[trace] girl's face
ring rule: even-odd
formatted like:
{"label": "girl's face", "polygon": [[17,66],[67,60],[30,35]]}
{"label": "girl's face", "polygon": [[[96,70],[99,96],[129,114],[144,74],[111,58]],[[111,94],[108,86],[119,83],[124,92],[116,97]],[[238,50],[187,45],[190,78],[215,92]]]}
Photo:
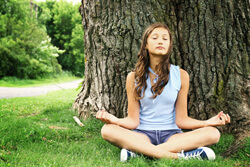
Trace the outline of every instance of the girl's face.
{"label": "girl's face", "polygon": [[167,29],[166,29],[162,27],[158,27],[160,28],[155,28],[152,32],[148,37],[147,41],[146,48],[148,51],[150,55],[162,56],[167,54],[170,44],[170,36]]}

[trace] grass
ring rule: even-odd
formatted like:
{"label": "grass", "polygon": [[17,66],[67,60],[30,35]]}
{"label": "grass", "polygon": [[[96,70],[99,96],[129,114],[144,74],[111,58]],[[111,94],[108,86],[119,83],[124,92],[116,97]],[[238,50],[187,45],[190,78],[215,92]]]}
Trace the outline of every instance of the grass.
{"label": "grass", "polygon": [[249,150],[249,139],[247,146],[232,158],[223,158],[219,155],[230,146],[234,139],[232,135],[222,135],[221,141],[213,147],[218,158],[213,162],[192,160],[188,161],[170,160],[165,159],[159,160],[151,160],[144,157],[133,159],[128,162],[124,163],[119,162],[119,157],[120,149],[103,140],[100,134],[100,130],[103,125],[103,123],[93,118],[87,120],[83,122],[85,126],[83,127],[78,126],[72,118],[76,113],[72,109],[72,104],[79,90],[71,89],[52,92],[46,95],[35,97],[16,98],[6,99],[0,99],[0,166],[40,166],[67,167],[71,166],[75,167],[90,167],[101,166],[105,167],[122,166],[139,167],[150,166],[154,167],[183,166],[202,166],[206,167],[223,166],[248,166],[250,162],[246,154]]}
{"label": "grass", "polygon": [[78,77],[77,77],[68,72],[64,71],[66,72],[64,72],[60,74],[50,75],[43,78],[37,79],[21,79],[14,77],[4,77],[0,79],[0,87],[35,87],[39,86],[50,85],[58,83],[67,82],[79,79],[83,79]]}

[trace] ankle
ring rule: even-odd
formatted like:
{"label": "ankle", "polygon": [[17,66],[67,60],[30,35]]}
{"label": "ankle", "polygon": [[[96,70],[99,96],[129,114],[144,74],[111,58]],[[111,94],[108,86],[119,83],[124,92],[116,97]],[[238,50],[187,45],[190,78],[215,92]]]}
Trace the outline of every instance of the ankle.
{"label": "ankle", "polygon": [[156,153],[155,152],[156,157],[153,157],[159,159],[165,158],[170,159],[178,159],[178,154],[177,153],[173,153],[165,150],[166,149],[160,149],[162,150],[158,150],[158,154]]}

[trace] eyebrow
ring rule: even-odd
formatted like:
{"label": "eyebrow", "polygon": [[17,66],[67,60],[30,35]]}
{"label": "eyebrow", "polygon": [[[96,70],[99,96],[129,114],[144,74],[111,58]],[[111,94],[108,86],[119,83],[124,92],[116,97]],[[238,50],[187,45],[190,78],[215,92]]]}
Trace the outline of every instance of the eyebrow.
{"label": "eyebrow", "polygon": [[[155,33],[150,36],[156,35],[160,35],[156,33]],[[161,34],[164,35],[169,35],[167,34]]]}

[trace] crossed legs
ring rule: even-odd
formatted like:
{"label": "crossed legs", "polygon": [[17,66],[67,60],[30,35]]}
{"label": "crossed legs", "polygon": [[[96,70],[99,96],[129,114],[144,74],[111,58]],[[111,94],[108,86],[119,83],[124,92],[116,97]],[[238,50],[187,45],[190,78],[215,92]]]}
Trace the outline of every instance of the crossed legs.
{"label": "crossed legs", "polygon": [[217,143],[219,141],[220,135],[219,131],[213,127],[206,127],[183,133],[176,134],[171,136],[168,141],[159,145],[155,145],[151,144],[150,139],[146,135],[126,129],[116,125],[112,124],[105,124],[102,129],[101,132],[103,138],[114,145],[118,146],[118,147],[127,149],[137,153],[143,154],[150,157],[159,158],[171,158],[175,159],[178,158],[176,153],[182,150],[186,151],[198,148],[198,147],[205,146]]}

